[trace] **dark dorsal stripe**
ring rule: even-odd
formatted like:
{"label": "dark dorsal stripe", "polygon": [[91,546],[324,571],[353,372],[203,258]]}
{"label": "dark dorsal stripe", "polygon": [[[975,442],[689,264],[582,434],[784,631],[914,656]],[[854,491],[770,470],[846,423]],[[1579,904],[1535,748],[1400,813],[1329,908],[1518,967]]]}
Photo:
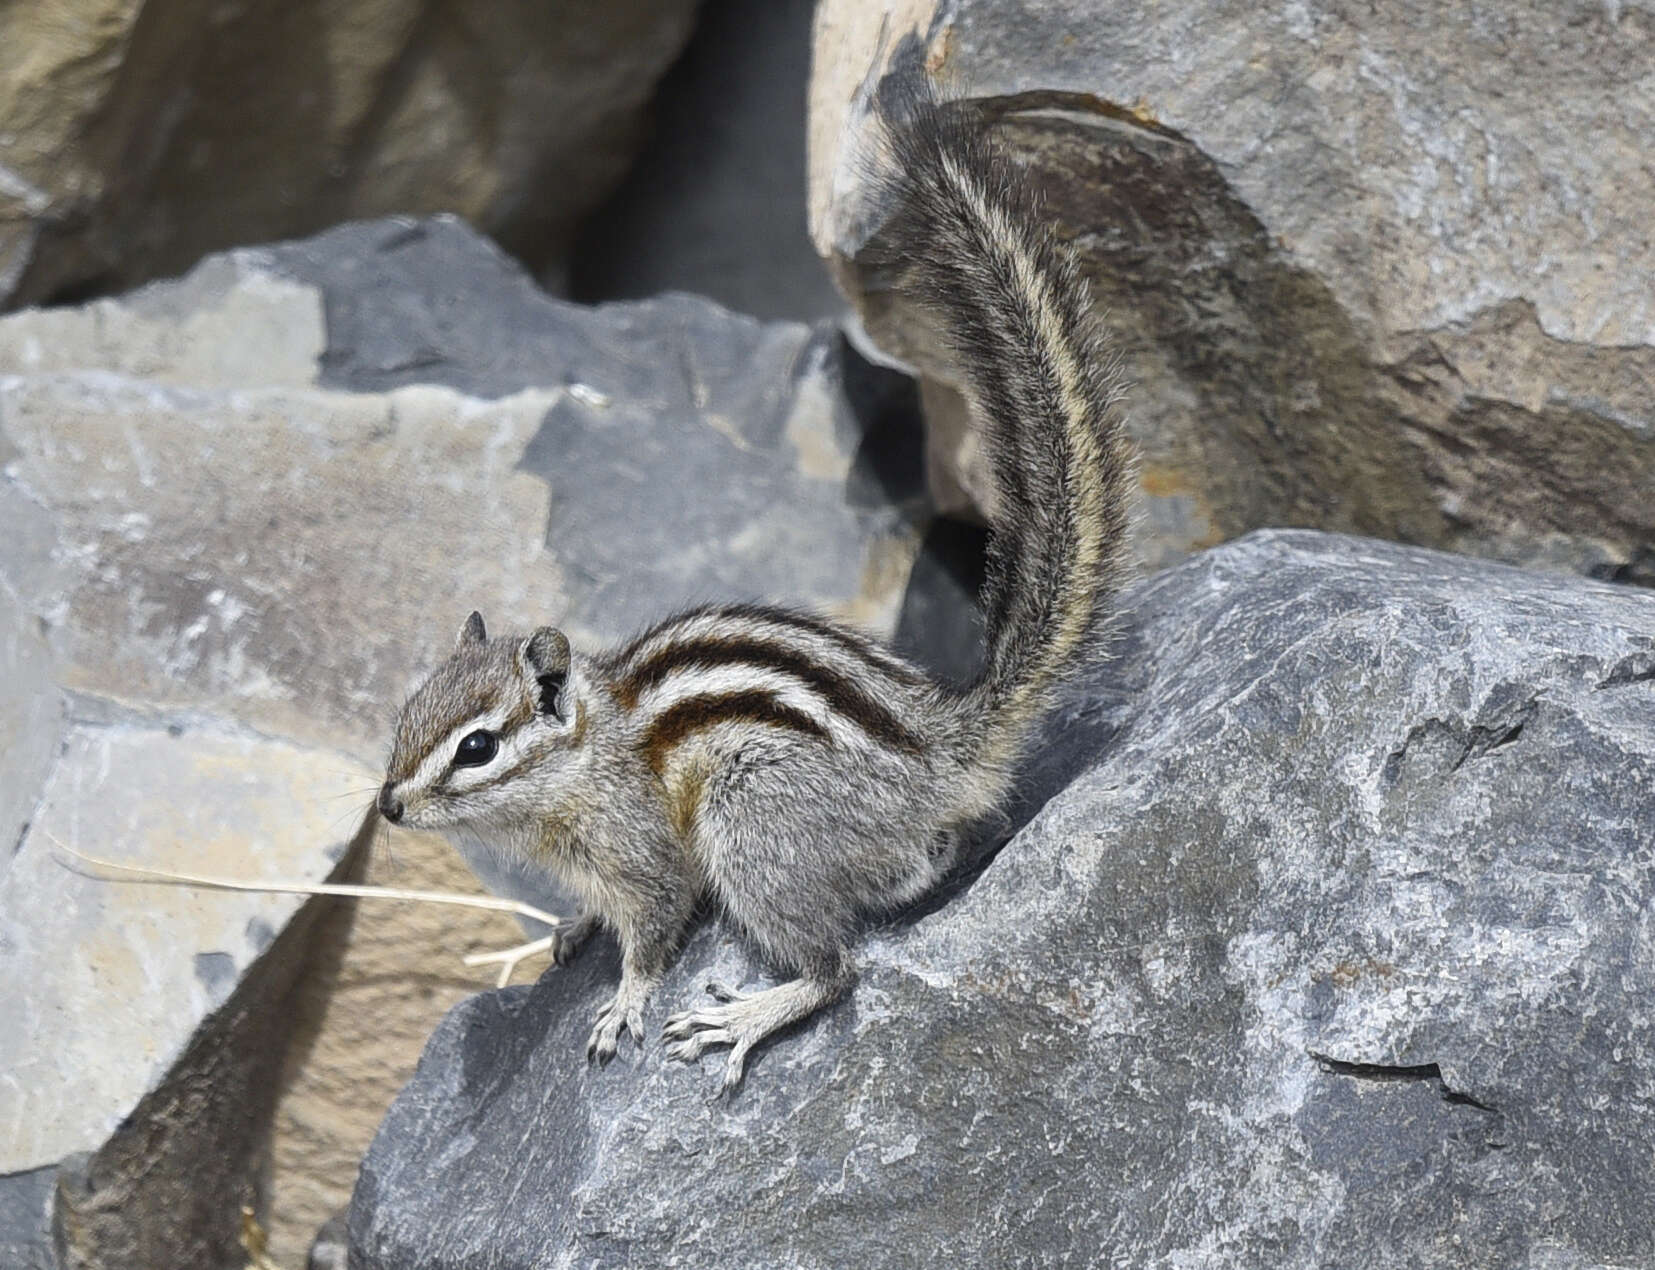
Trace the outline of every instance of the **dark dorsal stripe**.
{"label": "dark dorsal stripe", "polygon": [[902,683],[912,686],[928,685],[931,681],[923,672],[905,662],[872,639],[828,620],[800,611],[753,604],[722,604],[701,607],[678,614],[657,624],[628,644],[610,664],[623,669],[631,664],[649,643],[670,633],[675,626],[702,618],[725,618],[749,620],[807,632],[835,643],[860,661]]}
{"label": "dark dorsal stripe", "polygon": [[787,729],[829,741],[828,733],[809,715],[785,705],[764,691],[747,691],[727,694],[695,696],[678,702],[655,719],[638,746],[650,766],[658,775],[662,772],[672,749],[695,732],[727,723],[747,722]]}
{"label": "dark dorsal stripe", "polygon": [[616,687],[624,703],[631,708],[643,692],[659,684],[676,670],[707,669],[739,664],[778,670],[796,678],[819,694],[835,712],[858,725],[871,736],[887,746],[917,753],[923,749],[923,742],[893,713],[850,680],[819,664],[801,651],[750,638],[707,637],[670,644],[634,668]]}
{"label": "dark dorsal stripe", "polygon": [[851,653],[903,683],[916,686],[929,683],[927,676],[889,651],[875,640],[831,621],[806,612],[758,605],[724,605],[717,611],[722,615],[771,622],[804,630],[833,641]]}

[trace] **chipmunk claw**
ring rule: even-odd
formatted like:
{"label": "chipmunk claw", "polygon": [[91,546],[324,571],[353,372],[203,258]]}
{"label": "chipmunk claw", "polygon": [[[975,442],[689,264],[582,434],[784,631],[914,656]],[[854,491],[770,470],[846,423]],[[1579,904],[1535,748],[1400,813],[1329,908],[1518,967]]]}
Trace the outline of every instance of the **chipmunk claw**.
{"label": "chipmunk claw", "polygon": [[637,1048],[642,1052],[645,1036],[642,1009],[648,995],[648,987],[624,982],[615,996],[600,1009],[588,1041],[587,1054],[589,1062],[606,1065],[616,1054],[622,1033],[630,1033]]}
{"label": "chipmunk claw", "polygon": [[707,983],[704,990],[716,1000],[722,1003],[738,1002],[745,999],[752,994],[731,987],[720,981],[714,980]]}
{"label": "chipmunk claw", "polygon": [[744,994],[719,983],[710,983],[706,990],[723,1004],[698,1010],[687,1010],[669,1018],[662,1033],[669,1042],[666,1051],[668,1057],[682,1062],[695,1062],[709,1049],[721,1046],[731,1047],[719,1093],[719,1097],[731,1095],[742,1083],[748,1052],[767,1032],[749,1025],[750,1008],[742,1004],[754,994]]}

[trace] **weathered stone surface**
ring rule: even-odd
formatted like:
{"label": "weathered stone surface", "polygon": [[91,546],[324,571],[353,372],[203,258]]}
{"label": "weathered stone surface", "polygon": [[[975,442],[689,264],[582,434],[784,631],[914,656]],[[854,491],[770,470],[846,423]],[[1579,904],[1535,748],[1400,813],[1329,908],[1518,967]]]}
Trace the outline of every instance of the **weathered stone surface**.
{"label": "weathered stone surface", "polygon": [[559,260],[577,221],[597,206],[626,170],[653,85],[689,36],[694,0],[565,0],[557,4],[503,5],[484,0],[385,0],[351,5],[267,0],[217,7],[202,0],[71,0],[0,7],[0,305],[31,303],[69,291],[109,290],[182,269],[212,250],[307,232],[344,219],[401,212],[455,211],[540,260]]}
{"label": "weathered stone surface", "polygon": [[[414,224],[351,226],[276,251],[274,268],[325,289],[329,337],[320,383],[355,392],[437,384],[504,405],[521,393],[550,393],[531,435],[498,446],[548,497],[549,510],[535,521],[561,574],[557,600],[536,589],[532,620],[558,619],[580,639],[611,641],[683,604],[724,596],[799,602],[889,632],[895,620],[926,508],[909,414],[901,408],[908,381],[862,361],[832,326],[756,322],[689,295],[587,307],[549,299],[516,265],[448,217]],[[445,611],[437,648],[453,636]]]}
{"label": "weathered stone surface", "polygon": [[[253,1200],[287,1036],[302,1039],[282,1078],[290,1096],[275,1119],[272,1254],[289,1264],[347,1195],[361,1151],[441,1011],[488,977],[459,968],[460,955],[512,941],[502,917],[396,907],[321,916],[291,900],[121,888],[73,877],[49,861],[52,837],[97,854],[238,877],[321,877],[336,865],[372,793],[393,708],[474,605],[501,629],[559,621],[583,642],[609,641],[687,601],[720,596],[790,599],[892,629],[924,525],[917,438],[908,382],[863,364],[829,328],[753,322],[688,296],[592,309],[548,299],[519,267],[456,219],[349,225],[311,240],[211,258],[183,279],[77,309],[22,312],[0,321],[0,582],[0,722],[12,740],[0,772],[0,840],[19,844],[0,873],[0,1015],[28,1023],[0,1041],[0,1130],[0,1213],[37,1212],[38,1170],[91,1151],[64,1174],[54,1220],[81,1264],[137,1265],[159,1246],[234,1256],[239,1204]],[[239,1110],[169,1120],[165,1165],[137,1148],[176,1101],[199,1097],[205,1062],[250,1053],[224,1090],[262,1070]],[[475,889],[446,845],[402,836],[372,880],[433,889]],[[305,984],[288,995],[308,939],[315,954]],[[287,922],[278,963],[259,953]]]}
{"label": "weathered stone surface", "polygon": [[[30,466],[28,429],[8,431],[0,514],[8,549],[0,559],[0,715],[6,740],[0,785],[0,1018],[0,1230],[0,1263],[54,1266],[56,1241],[74,1265],[229,1264],[239,1204],[251,1201],[286,1037],[282,1005],[302,963],[314,909],[289,896],[214,896],[112,886],[68,873],[52,859],[53,842],[153,865],[246,877],[325,877],[343,855],[357,817],[343,797],[365,786],[368,772],[335,749],[262,735],[231,710],[178,709],[113,681],[109,696],[69,688],[79,670],[110,667],[123,633],[87,624],[70,603],[94,576],[111,579],[116,553],[66,531],[70,505],[97,495],[83,484],[55,502],[17,478]],[[145,554],[142,515],[117,515],[106,505],[128,566],[159,567],[158,553]],[[0,428],[11,423],[15,379],[0,387]],[[63,652],[66,634],[84,641],[79,660]]]}
{"label": "weathered stone surface", "polygon": [[54,1270],[55,1261],[50,1239],[51,1202],[57,1178],[56,1166],[23,1173],[0,1176],[0,1264],[20,1270]]}
{"label": "weathered stone surface", "polygon": [[[916,320],[856,266],[866,231],[881,219],[864,182],[870,99],[883,69],[917,57],[991,127],[1041,189],[1060,234],[1072,240],[1135,379],[1131,414],[1145,448],[1146,557],[1156,563],[1262,525],[1296,524],[1370,534],[1598,575],[1655,583],[1655,303],[1655,255],[1643,210],[1655,197],[1648,137],[1655,134],[1655,16],[1647,6],[1530,0],[1497,6],[1369,5],[1333,0],[1278,6],[1185,0],[1146,7],[1007,0],[829,0],[818,8],[811,111],[811,233],[878,340],[939,380],[934,417],[945,450],[960,423],[942,387],[958,379]],[[987,479],[965,453],[941,481],[983,495]]]}
{"label": "weathered stone surface", "polygon": [[[1358,539],[1271,531],[1204,553],[1136,590],[1117,651],[1060,709],[1027,776],[1019,831],[967,889],[869,936],[853,998],[759,1054],[733,1103],[708,1102],[714,1075],[665,1062],[656,1042],[600,1071],[585,1067],[583,1037],[617,970],[611,946],[530,986],[472,997],[445,1020],[366,1158],[350,1217],[353,1264],[365,1267],[718,1265],[1530,1266],[1643,1265],[1655,1258],[1647,1197],[1655,1180],[1655,819],[1655,598],[1636,591]],[[710,927],[695,937],[650,1014],[654,1025],[714,976],[738,983],[752,972],[742,949]]]}
{"label": "weathered stone surface", "polygon": [[813,320],[840,316],[846,308],[810,244],[805,218],[805,100],[810,71],[813,0],[722,0],[702,7],[694,33],[677,62],[661,80],[651,104],[651,132],[614,196],[584,226],[570,255],[569,294],[590,301],[648,297],[670,290],[694,292],[743,313],[767,319]]}
{"label": "weathered stone surface", "polygon": [[[84,722],[72,700],[69,726],[24,838],[0,881],[0,911],[7,915],[4,960],[9,1027],[0,1033],[0,1067],[14,1078],[0,1086],[0,1174],[32,1170],[101,1143],[149,1089],[161,1082],[198,1021],[215,1011],[299,906],[299,897],[207,895],[179,888],[119,887],[64,872],[50,850],[54,841],[160,867],[247,878],[322,877],[343,854],[350,830],[337,832],[338,796],[350,793],[353,773],[334,756],[204,722],[118,717],[102,702],[87,703]],[[177,963],[182,949],[192,950],[182,971]]]}
{"label": "weathered stone surface", "polygon": [[346,1214],[342,1212],[329,1219],[318,1233],[308,1252],[306,1270],[348,1270],[348,1254]]}

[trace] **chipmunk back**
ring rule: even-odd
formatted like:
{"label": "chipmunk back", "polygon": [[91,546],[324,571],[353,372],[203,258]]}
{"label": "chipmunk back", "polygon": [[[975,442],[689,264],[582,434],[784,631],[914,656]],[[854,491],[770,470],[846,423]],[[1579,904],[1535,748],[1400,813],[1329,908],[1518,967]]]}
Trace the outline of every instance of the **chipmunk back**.
{"label": "chipmunk back", "polygon": [[752,994],[713,984],[714,1003],[673,1015],[664,1028],[672,1056],[691,1061],[713,1046],[729,1046],[724,1087],[739,1085],[752,1046],[843,995],[853,980],[849,947],[861,917],[920,897],[949,870],[958,831],[1004,799],[1015,763],[1059,682],[1083,662],[1124,568],[1132,455],[1118,407],[1119,380],[1071,255],[1052,238],[1016,173],[980,133],[923,91],[907,90],[886,102],[891,218],[880,234],[879,257],[932,312],[955,353],[998,477],[1000,501],[989,546],[986,670],[969,687],[946,687],[866,635],[807,613],[749,605],[712,605],[670,617],[620,649],[586,655],[551,628],[491,640],[477,613],[465,622],[452,657],[419,688],[402,712],[378,809],[391,822],[440,830],[462,845],[556,874],[580,898],[581,918],[557,936],[553,954],[565,961],[600,922],[615,931],[622,949],[622,983],[593,1026],[588,1056],[607,1061],[625,1030],[643,1044],[643,1007],[679,948],[701,898],[710,897],[791,980]]}

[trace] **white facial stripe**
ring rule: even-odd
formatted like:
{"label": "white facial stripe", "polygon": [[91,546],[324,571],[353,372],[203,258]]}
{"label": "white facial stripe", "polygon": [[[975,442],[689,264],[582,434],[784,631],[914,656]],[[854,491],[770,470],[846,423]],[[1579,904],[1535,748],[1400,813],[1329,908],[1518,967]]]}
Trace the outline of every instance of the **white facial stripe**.
{"label": "white facial stripe", "polygon": [[501,737],[496,755],[489,763],[455,768],[449,780],[449,786],[455,793],[465,793],[491,782],[497,773],[509,770],[522,758],[528,748],[531,729],[527,727],[520,727],[509,736]]}
{"label": "white facial stripe", "polygon": [[430,750],[411,778],[398,786],[398,793],[427,790],[435,785],[449,768],[460,740],[474,731],[483,730],[498,732],[511,711],[503,705],[490,712],[475,717],[455,727],[435,746]]}

